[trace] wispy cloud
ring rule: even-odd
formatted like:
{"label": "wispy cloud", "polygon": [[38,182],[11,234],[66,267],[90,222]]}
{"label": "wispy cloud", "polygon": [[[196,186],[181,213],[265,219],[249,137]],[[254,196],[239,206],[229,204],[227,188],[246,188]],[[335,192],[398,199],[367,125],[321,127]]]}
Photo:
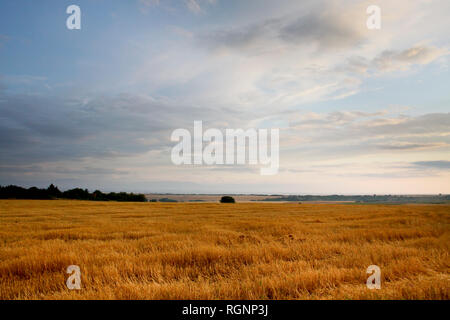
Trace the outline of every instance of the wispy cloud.
{"label": "wispy cloud", "polygon": [[436,169],[445,170],[450,169],[450,161],[444,160],[440,160],[442,161],[423,161],[413,162],[413,164],[419,167],[425,168],[429,168]]}
{"label": "wispy cloud", "polygon": [[349,57],[345,65],[338,66],[337,71],[346,71],[359,74],[369,74],[367,73],[379,74],[397,71],[407,71],[415,66],[426,65],[435,61],[442,57],[450,54],[450,53],[447,49],[430,46],[415,46],[402,51],[386,50],[377,55],[374,59],[370,60],[363,57]]}
{"label": "wispy cloud", "polygon": [[185,0],[187,8],[192,12],[196,14],[202,13],[202,10],[197,0]]}
{"label": "wispy cloud", "polygon": [[140,12],[144,14],[148,13],[149,9],[152,7],[157,6],[160,4],[160,0],[138,0],[138,5]]}
{"label": "wispy cloud", "polygon": [[158,6],[163,6],[167,9],[173,10],[179,3],[183,3],[184,7],[194,14],[201,14],[205,13],[205,6],[208,5],[215,4],[217,0],[185,0],[181,1],[163,0],[138,0],[139,9],[142,13],[147,14],[150,8]]}
{"label": "wispy cloud", "polygon": [[331,8],[321,7],[294,19],[289,16],[269,19],[245,27],[217,30],[205,35],[202,35],[200,39],[203,43],[215,49],[223,49],[236,50],[237,52],[253,54],[259,52],[264,52],[274,50],[283,50],[293,47],[313,47],[319,50],[330,50],[348,47],[356,45],[363,40],[363,34],[360,27],[342,15],[333,14]]}
{"label": "wispy cloud", "polygon": [[417,46],[399,52],[393,51],[385,51],[380,54],[374,61],[376,68],[385,71],[402,70],[407,69],[411,66],[416,64],[423,65],[428,64],[433,61],[442,56],[450,53],[450,52],[444,49],[440,49],[435,47]]}

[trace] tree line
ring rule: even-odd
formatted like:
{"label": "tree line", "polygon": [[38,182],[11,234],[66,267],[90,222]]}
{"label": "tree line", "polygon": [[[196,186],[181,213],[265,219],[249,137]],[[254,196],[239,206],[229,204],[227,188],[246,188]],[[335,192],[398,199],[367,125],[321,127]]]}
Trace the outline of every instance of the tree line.
{"label": "tree line", "polygon": [[63,199],[80,200],[103,201],[137,202],[148,202],[144,194],[138,194],[122,192],[117,193],[113,192],[108,193],[104,193],[98,190],[91,193],[86,189],[76,188],[62,192],[55,186],[52,184],[46,189],[40,189],[35,187],[27,188],[12,185],[4,187],[0,186],[0,199],[21,199],[42,200]]}

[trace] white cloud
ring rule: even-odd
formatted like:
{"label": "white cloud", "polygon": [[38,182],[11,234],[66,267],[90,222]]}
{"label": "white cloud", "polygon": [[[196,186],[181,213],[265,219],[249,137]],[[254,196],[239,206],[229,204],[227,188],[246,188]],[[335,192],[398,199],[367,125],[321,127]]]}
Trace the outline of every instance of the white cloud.
{"label": "white cloud", "polygon": [[203,12],[202,9],[197,1],[198,0],[185,0],[187,8],[192,12],[196,14],[202,13]]}

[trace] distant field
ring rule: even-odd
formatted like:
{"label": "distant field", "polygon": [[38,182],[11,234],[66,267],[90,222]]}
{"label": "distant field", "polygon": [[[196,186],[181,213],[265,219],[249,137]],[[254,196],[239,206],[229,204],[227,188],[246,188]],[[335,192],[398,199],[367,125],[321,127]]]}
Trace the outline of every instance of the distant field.
{"label": "distant field", "polygon": [[[151,200],[154,199],[159,200],[164,198],[169,199],[175,200],[179,202],[220,202],[221,195],[216,195],[194,194],[146,194],[147,199]],[[266,199],[274,198],[278,198],[280,196],[256,195],[231,195],[239,202],[247,202],[262,201]]]}
{"label": "distant field", "polygon": [[[128,203],[106,202],[0,200],[0,299],[450,299],[450,205],[367,205],[345,204],[249,203],[226,204],[212,203]],[[380,290],[369,290],[366,286],[366,267],[377,264],[382,270],[382,286]],[[68,265],[77,265],[81,268],[82,290],[67,290],[65,283],[68,276],[65,272]]]}
{"label": "distant field", "polygon": [[[279,202],[324,203],[334,204],[351,203],[388,204],[446,204],[450,205],[450,195],[362,195],[244,195],[231,195],[238,202]],[[222,195],[198,194],[146,194],[145,197],[149,200],[155,200],[165,202],[203,202],[216,203],[220,201]]]}

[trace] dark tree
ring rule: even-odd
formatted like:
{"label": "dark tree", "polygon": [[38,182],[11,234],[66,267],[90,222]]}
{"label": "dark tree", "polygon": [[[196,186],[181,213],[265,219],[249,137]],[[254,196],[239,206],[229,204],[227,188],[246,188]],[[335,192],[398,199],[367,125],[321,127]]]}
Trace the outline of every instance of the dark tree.
{"label": "dark tree", "polygon": [[16,186],[8,186],[4,187],[0,186],[0,199],[54,199],[90,200],[99,201],[116,201],[139,202],[146,202],[147,200],[144,194],[124,193],[126,192],[115,193],[113,192],[106,194],[98,190],[94,191],[93,193],[89,193],[88,189],[77,188],[62,192],[55,186],[52,184],[46,189],[41,189],[34,187],[27,189]]}
{"label": "dark tree", "polygon": [[52,184],[47,188],[47,194],[52,198],[57,198],[61,197],[62,193],[59,189]]}
{"label": "dark tree", "polygon": [[229,196],[223,196],[220,201],[222,203],[235,203],[235,199],[233,197]]}

